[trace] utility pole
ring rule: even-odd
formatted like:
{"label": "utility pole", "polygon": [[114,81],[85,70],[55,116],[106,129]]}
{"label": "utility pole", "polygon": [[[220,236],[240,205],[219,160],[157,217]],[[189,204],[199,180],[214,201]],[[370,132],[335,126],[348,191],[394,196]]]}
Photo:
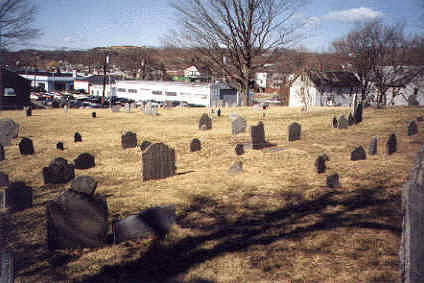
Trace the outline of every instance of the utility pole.
{"label": "utility pole", "polygon": [[105,97],[106,81],[107,64],[109,64],[109,54],[107,53],[105,53],[104,68],[103,85],[103,93],[101,102],[102,104],[103,109],[104,107]]}

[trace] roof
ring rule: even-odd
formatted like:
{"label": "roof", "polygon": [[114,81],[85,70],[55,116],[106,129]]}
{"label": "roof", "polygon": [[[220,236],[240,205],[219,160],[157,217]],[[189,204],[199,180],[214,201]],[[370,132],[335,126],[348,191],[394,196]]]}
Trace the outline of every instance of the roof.
{"label": "roof", "polygon": [[[94,75],[87,77],[83,78],[79,78],[76,80],[81,81],[86,81],[93,84],[103,84],[103,80],[104,76],[102,75]],[[106,76],[106,80],[105,78],[106,84],[109,84],[109,78],[111,83],[115,83],[119,78],[118,76]]]}
{"label": "roof", "polygon": [[71,73],[60,73],[41,71],[19,71],[19,74],[22,75],[31,75],[42,76],[53,77],[57,76],[64,77],[73,77],[73,74]]}
{"label": "roof", "polygon": [[359,87],[361,86],[360,82],[354,73],[350,72],[342,71],[328,71],[324,72],[311,70],[307,72],[310,78],[317,87]]}

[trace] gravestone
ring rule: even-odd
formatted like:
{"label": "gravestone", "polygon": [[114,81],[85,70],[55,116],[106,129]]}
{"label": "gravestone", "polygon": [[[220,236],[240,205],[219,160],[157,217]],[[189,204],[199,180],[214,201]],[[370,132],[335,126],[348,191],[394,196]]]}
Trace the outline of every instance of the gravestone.
{"label": "gravestone", "polygon": [[199,121],[199,129],[202,130],[207,130],[212,129],[212,121],[208,114],[204,113],[201,117]]}
{"label": "gravestone", "polygon": [[142,152],[142,175],[143,181],[148,181],[146,180],[165,178],[176,174],[175,159],[175,150],[162,143],[156,143],[149,146],[146,150]]}
{"label": "gravestone", "polygon": [[356,148],[351,152],[351,157],[349,158],[353,161],[364,160],[366,160],[366,153],[363,147],[361,146],[360,146]]}
{"label": "gravestone", "polygon": [[47,230],[47,237],[48,249],[51,251],[58,249],[93,248],[102,247],[106,242],[108,227],[108,210],[106,200],[102,197],[98,197],[82,193],[76,192],[72,190],[67,190],[56,199],[48,202],[46,206]]}
{"label": "gravestone", "polygon": [[68,164],[68,161],[65,159],[60,157],[55,159],[46,167],[44,167],[42,171],[44,184],[64,184],[72,180],[75,176],[75,172],[73,164]]}
{"label": "gravestone", "polygon": [[260,149],[264,148],[266,143],[265,140],[264,124],[260,121],[257,126],[251,126],[250,128],[250,132],[252,147],[254,149]]}
{"label": "gravestone", "polygon": [[76,132],[74,135],[74,142],[82,142],[82,138],[80,134],[81,133]]}
{"label": "gravestone", "polygon": [[0,251],[0,282],[3,283],[14,283],[15,279],[15,257],[11,252],[5,251]]}
{"label": "gravestone", "polygon": [[18,136],[19,128],[19,124],[10,119],[4,118],[5,119],[0,119],[0,144],[3,146],[7,146],[11,145],[11,140],[17,137]]}
{"label": "gravestone", "polygon": [[25,113],[27,117],[32,116],[32,107],[30,106],[25,106],[24,109]]}
{"label": "gravestone", "polygon": [[410,136],[414,135],[418,133],[418,129],[417,125],[415,121],[410,121],[408,125],[407,132],[408,136]]}
{"label": "gravestone", "polygon": [[9,179],[7,174],[0,172],[0,187],[7,186],[9,185]]}
{"label": "gravestone", "polygon": [[5,197],[6,207],[10,208],[13,211],[17,211],[32,207],[32,199],[33,193],[31,187],[27,187],[24,182],[16,182],[9,184],[5,192]]}
{"label": "gravestone", "polygon": [[128,113],[131,111],[131,108],[129,103],[125,103],[124,107],[124,111]]}
{"label": "gravestone", "polygon": [[353,113],[353,117],[356,124],[360,123],[361,121],[362,123],[363,107],[362,103],[358,103],[358,105],[355,112]]}
{"label": "gravestone", "polygon": [[352,100],[352,111],[350,112],[354,113],[356,112],[358,104],[358,95],[359,94],[355,93]]}
{"label": "gravestone", "polygon": [[348,127],[348,122],[344,116],[345,115],[340,115],[337,123],[338,127],[338,129],[347,129]]}
{"label": "gravestone", "polygon": [[92,118],[96,118],[96,112],[92,112]]}
{"label": "gravestone", "polygon": [[64,146],[62,142],[58,142],[56,145],[56,149],[64,151],[62,150],[64,150]]}
{"label": "gravestone", "polygon": [[194,152],[202,150],[201,149],[201,143],[199,139],[195,138],[191,141],[190,146],[190,152]]}
{"label": "gravestone", "polygon": [[121,144],[123,149],[129,148],[133,148],[137,146],[137,137],[135,133],[128,131],[129,132],[125,132],[121,137]]}
{"label": "gravestone", "polygon": [[0,144],[0,161],[6,160],[5,159],[5,151],[3,145]]}
{"label": "gravestone", "polygon": [[19,148],[21,155],[30,155],[34,154],[34,148],[32,140],[28,138],[24,137],[20,142],[19,144]]}
{"label": "gravestone", "polygon": [[121,107],[117,105],[113,105],[111,108],[111,111],[114,112],[120,112],[120,109]]}
{"label": "gravestone", "polygon": [[352,113],[349,113],[348,120],[348,125],[351,126],[355,124],[355,123]]}
{"label": "gravestone", "polygon": [[220,117],[221,115],[221,109],[218,109],[217,112],[217,117]]}
{"label": "gravestone", "polygon": [[392,154],[397,151],[397,139],[395,134],[392,134],[387,141],[386,146],[386,150],[387,154],[391,155]]}
{"label": "gravestone", "polygon": [[71,184],[71,188],[70,189],[75,192],[83,193],[91,196],[93,195],[96,189],[97,185],[97,181],[96,181],[90,176],[85,175],[81,175],[74,179]]}
{"label": "gravestone", "polygon": [[332,127],[334,128],[338,128],[338,122],[336,117],[333,117],[332,122]]}
{"label": "gravestone", "polygon": [[372,137],[369,145],[368,152],[369,155],[373,155],[377,154],[377,149],[378,141],[377,137]]}
{"label": "gravestone", "polygon": [[339,186],[339,175],[337,173],[327,176],[326,181],[328,187],[331,188],[335,188]]}
{"label": "gravestone", "polygon": [[236,135],[240,133],[245,132],[246,126],[247,125],[246,120],[241,117],[237,115],[231,122],[232,132],[233,135]]}
{"label": "gravestone", "polygon": [[325,154],[320,154],[317,159],[316,159],[314,164],[316,168],[318,174],[324,173],[326,169],[326,165],[325,162],[329,160],[328,156]]}
{"label": "gravestone", "polygon": [[145,140],[140,144],[139,148],[140,146],[141,151],[144,151],[147,147],[151,145],[151,142],[150,142],[146,140]]}
{"label": "gravestone", "polygon": [[88,169],[94,167],[95,167],[95,157],[88,153],[82,153],[75,159],[74,160],[74,165],[76,169]]}
{"label": "gravestone", "polygon": [[237,144],[235,148],[235,151],[237,155],[241,155],[244,154],[244,148],[243,144]]}
{"label": "gravestone", "polygon": [[301,134],[301,125],[298,123],[296,122],[292,122],[288,127],[287,135],[288,139],[289,142],[293,141],[300,140]]}
{"label": "gravestone", "polygon": [[64,112],[67,113],[68,111],[68,106],[66,103],[64,106]]}
{"label": "gravestone", "polygon": [[146,237],[152,234],[153,232],[152,228],[143,221],[139,215],[130,215],[130,216],[115,222],[112,225],[113,234],[114,238],[114,242],[115,244],[126,241]]}
{"label": "gravestone", "polygon": [[232,165],[227,171],[228,174],[233,175],[234,175],[242,173],[243,169],[242,171],[242,162],[240,161],[235,161]]}

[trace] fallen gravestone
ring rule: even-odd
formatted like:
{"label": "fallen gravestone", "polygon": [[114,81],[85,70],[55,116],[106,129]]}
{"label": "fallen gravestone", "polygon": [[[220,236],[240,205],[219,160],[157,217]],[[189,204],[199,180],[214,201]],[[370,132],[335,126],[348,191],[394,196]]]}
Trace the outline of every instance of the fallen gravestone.
{"label": "fallen gravestone", "polygon": [[348,125],[351,126],[355,124],[355,121],[353,117],[352,113],[349,113],[348,120]]}
{"label": "fallen gravestone", "polygon": [[48,248],[50,251],[58,249],[95,248],[103,246],[106,242],[108,227],[108,210],[106,200],[101,197],[97,197],[83,193],[76,192],[72,190],[67,190],[56,199],[48,202],[46,207],[47,229],[47,238]]}
{"label": "fallen gravestone", "polygon": [[325,162],[330,160],[326,154],[320,154],[317,159],[316,159],[314,164],[316,168],[318,174],[324,173],[326,169],[326,165]]}
{"label": "fallen gravestone", "polygon": [[6,160],[5,159],[5,151],[3,145],[0,144],[0,161]]}
{"label": "fallen gravestone", "polygon": [[293,141],[300,140],[301,134],[301,126],[299,123],[295,122],[292,122],[288,127],[287,135],[288,139],[289,142]]}
{"label": "fallen gravestone", "polygon": [[56,149],[64,151],[62,150],[64,150],[64,146],[62,142],[58,142],[56,145]]}
{"label": "fallen gravestone", "polygon": [[10,252],[6,251],[1,251],[0,254],[0,282],[3,283],[14,283],[15,281],[15,259],[14,255]]}
{"label": "fallen gravestone", "polygon": [[244,145],[242,144],[237,144],[235,148],[235,151],[237,155],[241,155],[244,154]]}
{"label": "fallen gravestone", "polygon": [[83,193],[89,195],[93,195],[95,191],[97,186],[97,182],[90,176],[85,175],[81,175],[74,179],[71,184],[71,188],[70,189],[75,192]]}
{"label": "fallen gravestone", "polygon": [[151,145],[151,142],[150,142],[146,140],[145,140],[140,144],[139,148],[140,146],[141,151],[144,151],[147,147]]}
{"label": "fallen gravestone", "polygon": [[20,142],[19,144],[19,148],[21,155],[30,155],[34,154],[34,148],[32,140],[28,138],[24,137]]}
{"label": "fallen gravestone", "polygon": [[250,128],[250,132],[252,147],[252,149],[261,149],[265,147],[266,143],[265,139],[264,124],[260,121],[257,126],[251,126]]}
{"label": "fallen gravestone", "polygon": [[9,184],[9,182],[8,175],[4,173],[0,172],[0,187],[4,186],[8,186]]}
{"label": "fallen gravestone", "polygon": [[230,118],[232,119],[231,121],[232,135],[236,135],[240,133],[245,132],[246,126],[247,125],[246,120],[241,117],[237,115]]}
{"label": "fallen gravestone", "polygon": [[74,135],[74,142],[82,142],[82,138],[80,134],[81,133],[76,132]]}
{"label": "fallen gravestone", "polygon": [[44,184],[64,184],[72,180],[75,176],[75,172],[73,164],[68,164],[68,161],[65,159],[60,157],[55,159],[46,167],[44,167],[42,171]]}
{"label": "fallen gravestone", "polygon": [[190,152],[194,152],[202,150],[201,149],[201,143],[199,139],[195,138],[191,141],[190,146]]}
{"label": "fallen gravestone", "polygon": [[157,179],[164,178],[172,176],[176,174],[175,159],[175,150],[162,143],[156,143],[149,146],[146,150],[142,152],[142,176],[144,182],[151,179]]}
{"label": "fallen gravestone", "polygon": [[351,152],[351,157],[349,158],[353,161],[364,160],[366,159],[366,153],[362,146],[360,146],[356,148]]}
{"label": "fallen gravestone", "polygon": [[199,129],[202,130],[207,130],[212,129],[212,121],[208,114],[204,113],[201,117],[199,121]]}
{"label": "fallen gravestone", "polygon": [[369,155],[373,155],[377,154],[377,149],[378,141],[377,137],[372,137],[369,145],[368,153]]}
{"label": "fallen gravestone", "polygon": [[92,118],[96,118],[96,112],[92,112]]}
{"label": "fallen gravestone", "polygon": [[339,175],[337,173],[327,176],[326,181],[328,187],[330,188],[334,188],[339,186]]}
{"label": "fallen gravestone", "polygon": [[95,167],[95,157],[88,153],[82,153],[75,159],[74,160],[75,169],[88,169],[94,167]]}
{"label": "fallen gravestone", "polygon": [[233,175],[234,175],[242,173],[243,169],[242,171],[242,162],[240,161],[235,161],[232,165],[227,171],[228,174]]}
{"label": "fallen gravestone", "polygon": [[137,146],[137,137],[135,133],[131,132],[127,131],[129,132],[125,132],[121,137],[121,144],[123,149],[129,148],[133,148]]}
{"label": "fallen gravestone", "polygon": [[333,117],[332,122],[332,127],[334,128],[338,128],[338,122],[336,117]]}
{"label": "fallen gravestone", "polygon": [[17,211],[32,207],[32,199],[33,193],[31,187],[27,187],[24,182],[16,182],[9,184],[5,192],[5,200],[6,206],[13,211]]}
{"label": "fallen gravestone", "polygon": [[3,146],[7,146],[11,145],[11,140],[17,137],[18,136],[19,128],[19,124],[10,119],[4,118],[5,119],[0,119],[0,144]]}
{"label": "fallen gravestone", "polygon": [[338,129],[347,129],[348,127],[348,122],[344,116],[345,115],[340,115],[338,121],[337,126],[338,124]]}
{"label": "fallen gravestone", "polygon": [[386,144],[386,150],[387,154],[391,155],[392,154],[397,151],[397,139],[395,134],[392,134],[389,138]]}
{"label": "fallen gravestone", "polygon": [[407,135],[409,136],[416,135],[418,133],[418,129],[417,124],[415,121],[410,121],[408,125],[407,131]]}

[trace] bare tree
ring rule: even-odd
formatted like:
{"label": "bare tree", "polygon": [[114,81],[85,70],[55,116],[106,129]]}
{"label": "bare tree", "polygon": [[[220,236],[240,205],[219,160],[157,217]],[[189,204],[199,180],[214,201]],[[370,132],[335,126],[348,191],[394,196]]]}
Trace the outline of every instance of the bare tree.
{"label": "bare tree", "polygon": [[34,17],[37,11],[37,7],[31,1],[25,0],[2,0],[0,3],[0,49],[6,49],[17,44],[21,44],[25,41],[31,39],[36,38],[41,35],[39,29],[33,27]]}
{"label": "bare tree", "polygon": [[[182,20],[183,25],[181,30],[178,34],[180,45],[192,48],[215,75],[222,73],[229,83],[236,87],[242,95],[242,105],[249,105],[249,94],[250,83],[253,78],[256,70],[265,63],[275,60],[273,56],[280,47],[286,46],[299,36],[298,32],[303,23],[296,22],[295,12],[303,5],[303,1],[275,0],[216,0],[212,1],[194,0],[175,0],[173,6],[177,11]],[[254,60],[262,56],[265,60]]]}

